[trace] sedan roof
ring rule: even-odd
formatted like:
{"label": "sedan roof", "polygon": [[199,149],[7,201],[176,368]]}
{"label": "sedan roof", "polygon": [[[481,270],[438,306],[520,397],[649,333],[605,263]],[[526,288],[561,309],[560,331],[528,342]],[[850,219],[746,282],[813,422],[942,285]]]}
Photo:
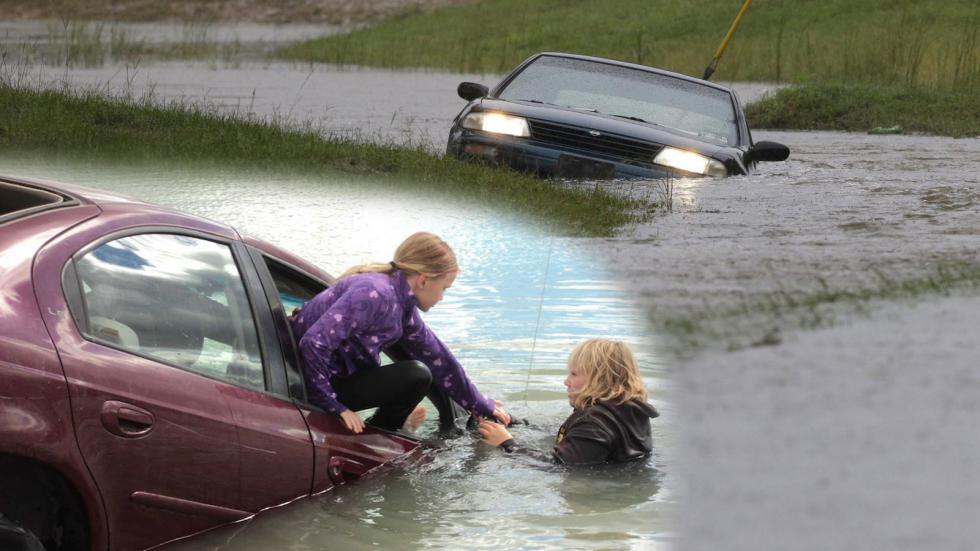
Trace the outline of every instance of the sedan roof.
{"label": "sedan roof", "polygon": [[10,219],[39,213],[47,210],[76,207],[82,205],[94,205],[102,212],[100,219],[128,218],[138,225],[151,225],[155,219],[164,225],[178,226],[207,231],[230,238],[237,238],[239,234],[230,226],[190,214],[178,211],[113,192],[47,180],[28,178],[0,176],[0,183],[13,193],[18,191],[23,195],[33,194],[48,201],[41,200],[39,205],[25,209],[0,217],[0,224]]}

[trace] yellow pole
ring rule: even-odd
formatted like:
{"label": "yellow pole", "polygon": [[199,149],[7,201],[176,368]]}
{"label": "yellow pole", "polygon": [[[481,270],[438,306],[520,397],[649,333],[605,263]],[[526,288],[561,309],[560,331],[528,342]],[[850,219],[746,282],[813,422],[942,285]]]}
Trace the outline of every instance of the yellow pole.
{"label": "yellow pole", "polygon": [[710,64],[706,69],[702,78],[707,81],[715,70],[720,59],[732,38],[745,13],[753,0],[745,0],[736,17],[723,40]]}

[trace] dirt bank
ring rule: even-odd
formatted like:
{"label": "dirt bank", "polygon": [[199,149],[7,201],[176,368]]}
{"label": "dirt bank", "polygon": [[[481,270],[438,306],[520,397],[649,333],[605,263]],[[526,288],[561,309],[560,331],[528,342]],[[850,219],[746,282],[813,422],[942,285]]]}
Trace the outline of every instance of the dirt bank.
{"label": "dirt bank", "polygon": [[254,0],[97,0],[93,1],[71,0],[0,0],[0,19],[7,20],[36,19],[147,22],[160,21],[208,22],[299,23],[319,23],[339,25],[373,22],[391,16],[417,12],[457,4],[472,3],[472,0],[284,0],[273,2]]}

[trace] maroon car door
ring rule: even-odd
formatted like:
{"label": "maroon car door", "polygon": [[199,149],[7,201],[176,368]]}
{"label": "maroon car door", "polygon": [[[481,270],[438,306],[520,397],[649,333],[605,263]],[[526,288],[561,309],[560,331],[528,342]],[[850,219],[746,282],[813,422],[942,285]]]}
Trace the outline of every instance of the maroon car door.
{"label": "maroon car door", "polygon": [[[93,243],[84,227],[55,241],[39,254],[35,267],[35,288],[68,380],[75,430],[81,452],[103,495],[113,549],[140,549],[249,516],[257,510],[309,492],[312,473],[312,442],[301,415],[292,403],[269,394],[260,340],[240,269],[230,244],[207,234],[193,235],[131,229]],[[262,483],[249,484],[261,476]]]}
{"label": "maroon car door", "polygon": [[315,451],[315,467],[312,492],[317,494],[331,489],[334,485],[359,476],[397,458],[404,457],[420,447],[418,441],[370,427],[358,435],[351,434],[336,415],[327,414],[306,403],[298,352],[286,315],[323,290],[329,277],[324,274],[315,278],[286,261],[252,248],[251,254],[273,315],[280,340],[290,392],[302,411],[310,431]]}

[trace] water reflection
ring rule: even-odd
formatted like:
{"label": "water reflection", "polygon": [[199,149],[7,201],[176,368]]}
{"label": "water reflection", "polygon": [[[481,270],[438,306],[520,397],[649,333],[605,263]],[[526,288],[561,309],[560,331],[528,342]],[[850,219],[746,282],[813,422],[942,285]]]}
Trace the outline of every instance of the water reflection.
{"label": "water reflection", "polygon": [[[647,333],[643,315],[632,299],[585,249],[586,241],[553,236],[547,227],[472,204],[384,188],[369,181],[274,174],[239,173],[178,166],[121,166],[110,169],[95,163],[0,157],[3,172],[69,181],[121,193],[220,220],[298,253],[334,273],[359,262],[390,259],[395,247],[411,232],[424,229],[445,236],[457,252],[463,270],[443,302],[424,317],[459,358],[482,391],[504,401],[512,412],[532,423],[513,432],[524,443],[549,450],[557,429],[570,412],[562,383],[568,351],[580,340],[596,336],[624,339],[633,345],[654,401],[664,417],[654,422],[655,455],[645,463],[624,470],[568,472],[522,458],[507,456],[478,442],[474,435],[437,443],[419,461],[372,476],[329,493],[263,513],[256,519],[174,545],[174,549],[298,549],[389,547],[408,548],[651,548],[666,542],[668,514],[672,504],[662,448],[670,442],[663,420],[671,418],[655,338]],[[435,431],[434,419],[422,427],[423,435]]]}

